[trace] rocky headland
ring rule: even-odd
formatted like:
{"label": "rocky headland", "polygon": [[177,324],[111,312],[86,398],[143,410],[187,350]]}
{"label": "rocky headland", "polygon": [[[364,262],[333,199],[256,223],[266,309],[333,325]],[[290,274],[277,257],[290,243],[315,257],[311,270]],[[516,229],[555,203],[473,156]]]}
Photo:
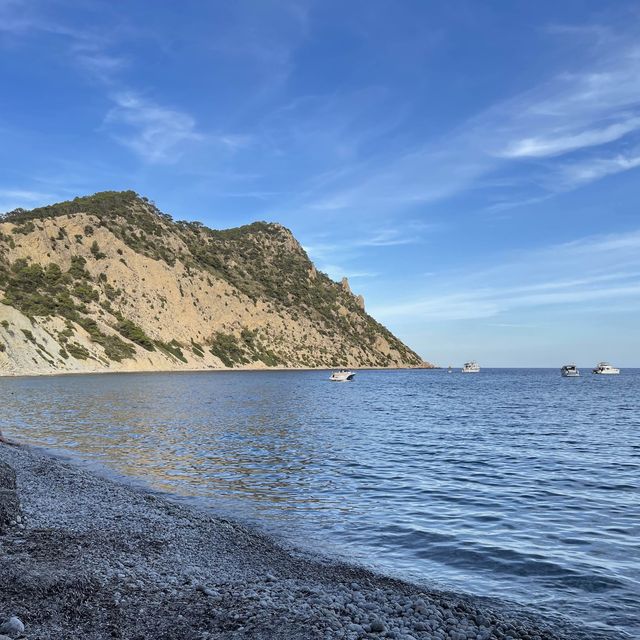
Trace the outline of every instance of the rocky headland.
{"label": "rocky headland", "polygon": [[419,356],[365,312],[364,298],[353,294],[346,279],[339,284],[317,270],[290,231],[277,223],[258,222],[234,229],[212,230],[197,222],[175,221],[138,193],[104,192],[28,211],[16,210],[0,216],[0,376],[67,372],[189,370],[232,368],[405,367],[425,365]]}

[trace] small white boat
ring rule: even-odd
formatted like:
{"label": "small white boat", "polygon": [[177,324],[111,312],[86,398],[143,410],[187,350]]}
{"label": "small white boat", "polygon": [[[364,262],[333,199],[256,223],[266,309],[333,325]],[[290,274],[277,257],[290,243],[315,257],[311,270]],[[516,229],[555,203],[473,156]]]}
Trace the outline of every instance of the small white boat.
{"label": "small white boat", "polygon": [[330,380],[333,381],[344,382],[353,380],[355,373],[349,370],[343,370],[345,369],[339,371],[333,372],[330,377]]}
{"label": "small white boat", "polygon": [[580,375],[579,370],[575,364],[570,364],[568,365],[564,365],[561,369],[561,375],[564,377],[579,377]]}
{"label": "small white boat", "polygon": [[595,374],[606,375],[615,375],[620,373],[620,369],[616,368],[605,362],[601,362],[591,371]]}
{"label": "small white boat", "polygon": [[477,362],[473,361],[472,361],[465,363],[462,368],[462,373],[479,373],[480,371],[480,367]]}

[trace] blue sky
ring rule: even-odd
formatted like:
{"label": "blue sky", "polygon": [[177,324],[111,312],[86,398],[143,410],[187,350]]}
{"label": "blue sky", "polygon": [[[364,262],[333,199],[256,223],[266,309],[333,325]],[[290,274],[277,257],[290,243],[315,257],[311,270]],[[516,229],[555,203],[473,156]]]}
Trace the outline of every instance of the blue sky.
{"label": "blue sky", "polygon": [[105,189],[134,189],[179,219],[196,219],[219,229],[260,219],[281,222],[291,228],[319,267],[336,279],[347,274],[355,291],[365,295],[368,310],[429,360],[445,365],[475,358],[484,366],[558,366],[570,360],[587,367],[604,358],[622,366],[640,366],[640,9],[636,2],[530,2],[320,1],[150,2],[0,0],[0,211],[43,204]]}

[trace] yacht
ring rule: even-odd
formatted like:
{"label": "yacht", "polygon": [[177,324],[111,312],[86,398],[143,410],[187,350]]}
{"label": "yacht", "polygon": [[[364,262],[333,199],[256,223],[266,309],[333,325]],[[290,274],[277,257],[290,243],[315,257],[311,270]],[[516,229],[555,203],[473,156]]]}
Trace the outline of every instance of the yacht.
{"label": "yacht", "polygon": [[564,365],[561,369],[561,375],[564,377],[579,377],[580,375],[579,370],[575,364]]}
{"label": "yacht", "polygon": [[480,371],[480,367],[477,362],[473,361],[472,361],[465,363],[462,368],[462,373],[479,373]]}
{"label": "yacht", "polygon": [[619,374],[621,369],[616,368],[605,362],[600,362],[592,371],[594,374],[611,375]]}
{"label": "yacht", "polygon": [[342,370],[331,373],[330,380],[333,381],[344,382],[353,380],[355,373],[349,370]]}

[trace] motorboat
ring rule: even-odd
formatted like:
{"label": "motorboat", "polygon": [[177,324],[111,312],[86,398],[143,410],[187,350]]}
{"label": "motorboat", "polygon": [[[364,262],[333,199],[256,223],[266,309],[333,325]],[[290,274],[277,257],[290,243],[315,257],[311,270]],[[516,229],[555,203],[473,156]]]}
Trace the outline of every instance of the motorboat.
{"label": "motorboat", "polygon": [[608,363],[604,362],[601,362],[591,371],[595,374],[606,375],[615,375],[620,373],[620,369],[614,367]]}
{"label": "motorboat", "polygon": [[564,365],[561,369],[561,375],[564,377],[579,377],[580,375],[579,370],[575,364]]}
{"label": "motorboat", "polygon": [[344,382],[353,380],[355,375],[354,371],[347,370],[341,369],[343,370],[336,371],[331,374],[330,379],[332,381]]}
{"label": "motorboat", "polygon": [[462,368],[462,373],[479,373],[480,371],[480,367],[477,362],[473,361],[472,361],[465,363]]}

